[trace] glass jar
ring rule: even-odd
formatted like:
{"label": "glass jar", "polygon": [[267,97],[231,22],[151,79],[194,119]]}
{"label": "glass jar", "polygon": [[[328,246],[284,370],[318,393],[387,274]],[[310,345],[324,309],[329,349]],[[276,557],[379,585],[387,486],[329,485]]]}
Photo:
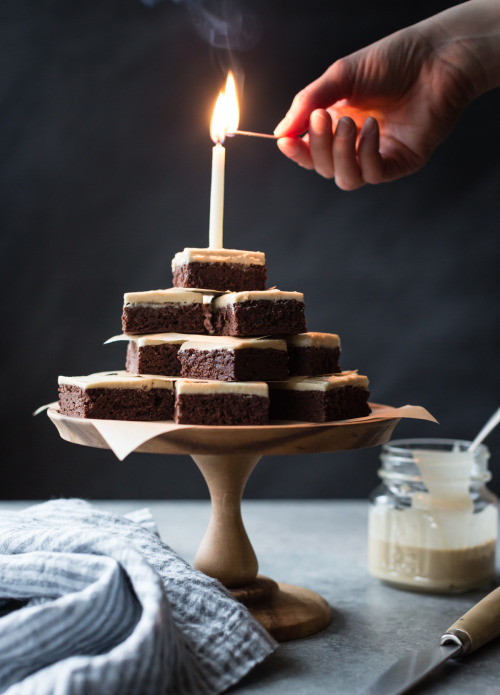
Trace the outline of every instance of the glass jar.
{"label": "glass jar", "polygon": [[485,487],[491,476],[488,467],[489,449],[481,444],[473,453],[466,451],[471,442],[459,440],[435,439],[416,439],[412,440],[394,440],[382,446],[381,458],[382,465],[378,473],[383,482],[370,495],[369,528],[369,551],[368,568],[372,575],[392,585],[406,589],[436,592],[462,592],[493,579],[495,568],[495,554],[498,524],[496,496]]}

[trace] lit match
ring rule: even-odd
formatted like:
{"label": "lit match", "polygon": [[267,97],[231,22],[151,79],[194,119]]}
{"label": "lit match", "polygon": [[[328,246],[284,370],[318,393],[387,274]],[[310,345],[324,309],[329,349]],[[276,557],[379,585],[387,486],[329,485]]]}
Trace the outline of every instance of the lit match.
{"label": "lit match", "polygon": [[259,133],[255,132],[238,130],[227,132],[227,136],[241,135],[260,138],[277,140],[279,138],[276,136],[271,134]]}

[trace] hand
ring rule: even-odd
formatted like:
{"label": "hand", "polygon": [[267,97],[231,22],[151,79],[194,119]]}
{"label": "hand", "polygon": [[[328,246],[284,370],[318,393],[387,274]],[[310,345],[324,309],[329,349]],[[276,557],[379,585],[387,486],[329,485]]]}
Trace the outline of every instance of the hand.
{"label": "hand", "polygon": [[354,190],[367,183],[373,184],[390,181],[415,172],[423,166],[436,148],[452,130],[464,108],[473,99],[470,70],[470,51],[464,41],[456,41],[444,36],[432,18],[387,37],[333,64],[321,77],[297,94],[287,115],[275,130],[280,150],[298,164],[327,178],[334,178],[341,189]]}

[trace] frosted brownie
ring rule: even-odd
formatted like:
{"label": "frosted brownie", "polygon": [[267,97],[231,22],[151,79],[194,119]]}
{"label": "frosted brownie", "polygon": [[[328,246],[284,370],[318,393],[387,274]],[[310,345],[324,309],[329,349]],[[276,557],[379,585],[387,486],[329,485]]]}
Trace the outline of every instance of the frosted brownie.
{"label": "frosted brownie", "polygon": [[268,385],[263,382],[233,382],[178,379],[176,383],[175,410],[175,423],[180,424],[192,424],[216,426],[221,425],[264,425],[268,423],[269,417],[269,408]]}
{"label": "frosted brownie", "polygon": [[181,346],[188,338],[193,339],[197,336],[177,333],[161,333],[136,336],[129,335],[126,360],[126,371],[133,374],[177,376],[181,374],[181,364],[178,358],[178,353]]}
{"label": "frosted brownie", "polygon": [[60,376],[58,380],[59,384],[59,404],[61,413],[73,417],[103,419],[145,421],[170,420],[173,418],[174,394],[173,388],[174,380],[165,377],[133,376],[123,371],[91,374],[87,376],[73,377]]}
{"label": "frosted brownie", "polygon": [[257,336],[301,333],[306,331],[304,297],[302,293],[296,292],[285,292],[275,289],[274,290],[228,293],[214,298],[211,305],[213,330],[216,335],[243,336]]}
{"label": "frosted brownie", "polygon": [[195,339],[200,336],[193,334],[167,333],[143,334],[121,334],[113,337],[106,341],[106,344],[118,341],[127,340],[126,371],[132,374],[139,374],[173,376],[180,375],[181,366],[177,356],[181,344],[189,339]]}
{"label": "frosted brownie", "polygon": [[183,343],[178,352],[182,377],[229,381],[266,380],[277,380],[286,379],[288,375],[287,363],[288,359],[286,341],[270,338],[251,338],[217,337],[204,337],[200,340],[190,340]]}
{"label": "frosted brownie", "polygon": [[310,376],[336,373],[341,371],[338,361],[340,356],[341,349],[339,336],[335,334],[315,332],[307,332],[286,337],[289,357],[288,369],[291,376],[305,375]]}
{"label": "frosted brownie", "polygon": [[124,333],[131,333],[142,334],[172,332],[196,334],[203,333],[205,329],[206,307],[202,293],[175,288],[170,289],[125,293],[122,320],[122,329]]}
{"label": "frosted brownie", "polygon": [[192,248],[185,248],[182,252],[176,253],[172,262],[173,283],[174,287],[199,288],[224,291],[265,290],[267,271],[264,253],[230,249]]}
{"label": "frosted brownie", "polygon": [[351,371],[322,377],[292,377],[282,382],[269,382],[270,396],[270,411],[272,419],[287,420],[298,420],[314,422],[324,422],[362,417],[370,414],[371,410],[368,404],[369,393],[367,377]]}

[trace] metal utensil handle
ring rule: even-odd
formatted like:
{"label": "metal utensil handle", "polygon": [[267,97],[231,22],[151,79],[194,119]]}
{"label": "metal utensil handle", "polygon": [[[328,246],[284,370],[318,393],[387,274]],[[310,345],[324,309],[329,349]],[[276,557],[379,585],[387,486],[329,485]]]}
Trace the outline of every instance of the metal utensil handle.
{"label": "metal utensil handle", "polygon": [[474,651],[494,639],[500,636],[500,586],[484,598],[459,619],[451,625],[441,639],[441,644],[451,641],[449,637],[458,638],[463,647],[463,655]]}
{"label": "metal utensil handle", "polygon": [[500,406],[493,414],[485,424],[468,448],[467,451],[474,452],[490,432],[499,424],[500,420]]}

